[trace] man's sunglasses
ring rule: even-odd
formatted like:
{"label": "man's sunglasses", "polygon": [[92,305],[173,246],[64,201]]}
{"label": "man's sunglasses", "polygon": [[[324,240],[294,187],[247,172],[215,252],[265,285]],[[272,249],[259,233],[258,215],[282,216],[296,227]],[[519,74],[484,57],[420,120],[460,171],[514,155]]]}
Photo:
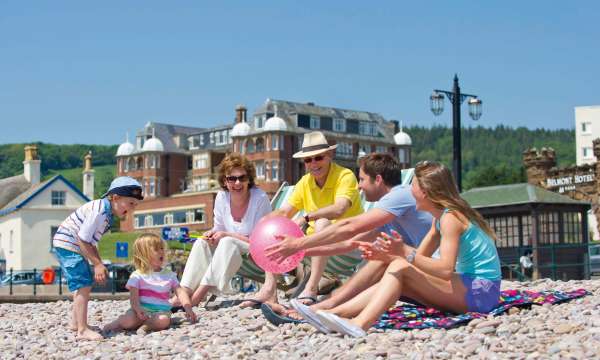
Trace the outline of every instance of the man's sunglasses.
{"label": "man's sunglasses", "polygon": [[226,181],[230,183],[235,183],[238,181],[241,183],[249,181],[248,180],[248,176],[246,175],[241,175],[239,176],[226,176]]}
{"label": "man's sunglasses", "polygon": [[317,155],[319,156],[311,157],[313,158],[309,157],[303,159],[304,163],[307,164],[311,163],[313,160],[317,162],[322,161],[324,158],[325,157],[321,155]]}

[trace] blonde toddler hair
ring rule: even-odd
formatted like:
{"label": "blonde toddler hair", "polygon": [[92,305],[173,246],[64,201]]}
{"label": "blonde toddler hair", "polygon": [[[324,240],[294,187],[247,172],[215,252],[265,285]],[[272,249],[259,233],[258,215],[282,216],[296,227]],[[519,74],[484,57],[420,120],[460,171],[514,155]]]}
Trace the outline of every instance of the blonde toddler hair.
{"label": "blonde toddler hair", "polygon": [[161,249],[167,249],[166,243],[157,235],[149,233],[144,233],[135,240],[133,247],[133,260],[135,268],[140,272],[146,274],[153,272],[150,261],[152,253]]}

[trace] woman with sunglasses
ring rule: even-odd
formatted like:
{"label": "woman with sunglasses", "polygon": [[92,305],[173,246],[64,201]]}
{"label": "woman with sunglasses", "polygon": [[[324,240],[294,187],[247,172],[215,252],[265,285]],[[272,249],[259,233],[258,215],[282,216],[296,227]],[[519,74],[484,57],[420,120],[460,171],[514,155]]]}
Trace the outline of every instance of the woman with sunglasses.
{"label": "woman with sunglasses", "polygon": [[[213,227],[210,231],[204,233],[204,239],[198,239],[194,244],[187,261],[182,278],[181,284],[191,296],[192,305],[196,305],[203,301],[209,292],[214,293],[231,292],[230,280],[240,267],[242,262],[242,255],[249,252],[249,235],[257,222],[265,215],[271,212],[271,207],[269,199],[266,193],[255,186],[255,166],[241,154],[231,153],[224,158],[219,167],[218,181],[222,188],[216,195],[214,206]],[[257,295],[256,303],[268,300],[276,287],[276,277],[272,274],[267,274],[265,284]],[[177,298],[172,298],[172,304],[177,305]]]}

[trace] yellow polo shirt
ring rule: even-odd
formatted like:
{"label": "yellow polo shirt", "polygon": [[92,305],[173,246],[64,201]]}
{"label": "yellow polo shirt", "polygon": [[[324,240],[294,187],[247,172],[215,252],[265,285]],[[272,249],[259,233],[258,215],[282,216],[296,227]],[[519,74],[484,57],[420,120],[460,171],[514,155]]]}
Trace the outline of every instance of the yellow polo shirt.
{"label": "yellow polo shirt", "polygon": [[[329,171],[325,184],[322,189],[318,187],[314,178],[310,173],[303,176],[295,186],[293,191],[287,201],[293,207],[298,210],[303,210],[306,212],[312,212],[324,207],[329,206],[334,204],[336,198],[341,197],[347,198],[351,203],[351,205],[340,218],[347,218],[361,214],[363,211],[360,199],[357,180],[352,171],[336,164],[332,162]],[[310,234],[314,232],[314,223],[312,220],[309,228],[306,233]]]}

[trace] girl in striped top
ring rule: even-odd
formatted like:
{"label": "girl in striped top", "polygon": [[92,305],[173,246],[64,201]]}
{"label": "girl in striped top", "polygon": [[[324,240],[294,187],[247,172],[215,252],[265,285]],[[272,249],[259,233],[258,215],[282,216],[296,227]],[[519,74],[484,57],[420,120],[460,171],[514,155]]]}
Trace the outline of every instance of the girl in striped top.
{"label": "girl in striped top", "polygon": [[171,306],[169,299],[172,291],[174,291],[182,304],[188,319],[192,323],[196,322],[196,316],[193,312],[188,293],[179,285],[176,274],[164,267],[165,261],[165,252],[166,244],[155,234],[144,234],[135,240],[133,259],[136,270],[131,275],[126,285],[130,292],[130,299],[131,309],[114,321],[104,327],[104,332],[136,329],[143,325],[148,329],[156,331],[165,329],[170,326]]}

